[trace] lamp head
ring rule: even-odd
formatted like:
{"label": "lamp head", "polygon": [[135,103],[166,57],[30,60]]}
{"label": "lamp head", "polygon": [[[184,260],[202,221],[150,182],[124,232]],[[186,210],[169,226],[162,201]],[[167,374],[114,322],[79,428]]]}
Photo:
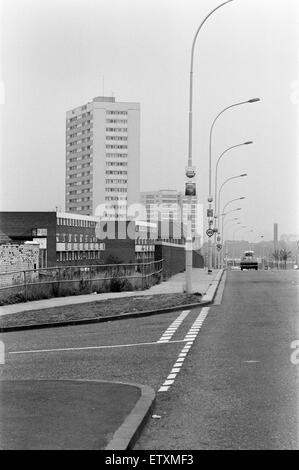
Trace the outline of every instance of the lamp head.
{"label": "lamp head", "polygon": [[261,101],[260,98],[255,98],[248,100],[248,103],[252,103]]}
{"label": "lamp head", "polygon": [[243,173],[245,174],[241,174],[240,177],[246,177],[247,175],[247,173]]}
{"label": "lamp head", "polygon": [[253,144],[253,141],[248,141],[243,144],[244,145],[248,145]]}

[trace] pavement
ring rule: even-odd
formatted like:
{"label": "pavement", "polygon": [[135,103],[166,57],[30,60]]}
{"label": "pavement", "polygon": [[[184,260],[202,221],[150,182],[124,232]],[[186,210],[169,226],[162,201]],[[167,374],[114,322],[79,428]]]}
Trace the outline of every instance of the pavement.
{"label": "pavement", "polygon": [[[132,448],[153,408],[156,394],[153,388],[134,383],[105,382],[101,380],[68,380],[59,373],[57,378],[53,381],[44,370],[39,379],[9,380],[5,376],[0,382],[0,449],[94,449],[123,450]],[[88,302],[134,295],[150,295],[182,292],[184,272],[144,292],[101,294],[58,299],[51,299],[10,306],[0,307],[0,314],[5,315],[22,311]],[[223,271],[216,271],[210,276],[205,270],[193,269],[193,291],[204,294],[203,300],[211,302],[215,296]],[[0,334],[0,339],[5,343],[14,333]],[[68,379],[72,376],[71,369],[66,374]],[[93,353],[89,360],[93,362],[96,358]],[[34,332],[34,338],[38,338],[41,333]],[[33,363],[34,370],[38,364]],[[69,333],[64,329],[65,335]]]}
{"label": "pavement", "polygon": [[[185,273],[180,273],[173,276],[169,279],[146,290],[142,291],[118,292],[112,293],[93,294],[73,296],[54,298],[2,306],[0,306],[0,317],[9,314],[42,309],[47,308],[56,307],[94,302],[109,299],[152,295],[178,293],[182,293],[184,291],[185,279]],[[208,274],[207,269],[193,268],[192,273],[192,285],[194,293],[201,293],[204,297],[212,283],[217,281],[217,276],[223,271],[215,270],[212,274]],[[205,297],[201,300],[208,300]]]}

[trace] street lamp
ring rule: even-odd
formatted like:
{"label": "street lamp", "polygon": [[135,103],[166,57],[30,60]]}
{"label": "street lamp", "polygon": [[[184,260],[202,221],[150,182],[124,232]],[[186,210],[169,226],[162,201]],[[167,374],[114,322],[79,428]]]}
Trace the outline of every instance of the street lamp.
{"label": "street lamp", "polygon": [[226,153],[232,149],[234,149],[241,146],[253,144],[253,141],[248,141],[246,142],[230,147],[223,152],[218,159],[216,164],[215,173],[215,201],[214,206],[215,214],[214,214],[216,219],[217,215],[217,209],[221,210],[220,209],[220,208],[221,207],[217,208],[217,185],[218,171],[218,167],[220,162],[222,158]]}
{"label": "street lamp", "polygon": [[246,226],[241,226],[243,227],[238,227],[233,233],[233,241],[235,241],[235,235],[237,231],[247,228]]}
{"label": "street lamp", "polygon": [[[186,175],[192,183],[196,174],[195,170],[192,166],[192,142],[193,108],[193,74],[194,54],[196,41],[199,33],[203,26],[210,16],[220,8],[233,1],[234,0],[227,0],[212,10],[204,19],[197,30],[193,39],[191,51],[190,76],[189,93],[189,121],[188,144],[188,166],[186,170]],[[185,249],[186,253],[186,293],[192,293],[192,252],[193,246],[191,228],[191,210],[188,211],[187,233]],[[192,196],[187,193],[187,185],[186,188],[186,194],[189,207],[191,207],[192,201],[192,197],[195,193],[195,183],[191,185],[194,189]]]}
{"label": "street lamp", "polygon": [[[212,197],[211,179],[212,171],[211,173],[212,161],[212,140],[214,128],[216,123],[218,119],[223,113],[232,108],[235,107],[245,104],[259,102],[261,98],[254,98],[249,100],[236,103],[229,106],[225,108],[217,115],[212,124],[210,130],[209,151],[209,197]],[[243,145],[245,144],[240,144]]]}
{"label": "street lamp", "polygon": [[235,265],[235,236],[236,232],[241,230],[247,228],[246,226],[241,226],[243,227],[238,227],[233,233],[233,240],[234,246],[233,244],[234,260],[234,267]]}
{"label": "street lamp", "polygon": [[[224,236],[224,222],[225,216],[233,212],[242,210],[242,208],[239,208],[231,210],[227,212],[225,212],[226,207],[231,203],[235,201],[245,199],[245,197],[240,197],[242,198],[237,198],[230,201],[226,204],[223,210],[223,212],[219,217],[219,227],[220,225],[220,217],[222,217],[222,221],[221,222],[222,228],[220,233],[219,233],[217,239],[219,236],[219,242],[220,242],[222,238],[222,251],[218,258],[217,263],[222,265],[223,265],[223,261],[224,243],[225,243]],[[239,219],[237,218],[233,219],[231,219],[235,221]],[[221,263],[220,264],[220,259],[221,259]],[[221,234],[221,238],[220,236]]]}
{"label": "street lamp", "polygon": [[[230,228],[235,227],[242,224],[241,223],[240,221],[238,222],[233,224],[228,227],[228,229],[232,229]],[[234,255],[234,248],[232,243],[231,247],[232,245],[232,258]],[[228,264],[228,261],[226,256],[226,268]],[[227,239],[226,243],[226,245],[228,241]]]}
{"label": "street lamp", "polygon": [[[209,205],[208,214],[209,222],[209,226],[211,225],[210,220],[211,209],[211,205],[213,201],[211,180],[212,178],[212,140],[214,128],[216,123],[220,116],[228,110],[235,107],[245,104],[250,104],[255,103],[260,101],[260,98],[253,98],[246,101],[235,103],[225,108],[217,115],[212,124],[210,129],[209,150],[209,194],[208,201]],[[211,272],[212,260],[212,249],[211,240],[209,239],[208,247],[209,257],[208,255],[209,262],[209,266],[208,271]],[[215,193],[215,198],[218,193]]]}
{"label": "street lamp", "polygon": [[[224,150],[218,159],[216,164],[215,175],[215,194],[214,211],[215,227],[217,230],[217,220],[216,222],[217,216],[217,209],[220,210],[220,207],[217,208],[217,184],[218,172],[218,168],[220,161],[225,154],[231,150],[244,145],[249,145],[253,144],[252,140],[246,142],[236,145],[234,145],[225,150]],[[219,227],[220,221],[219,219],[218,224],[218,231],[220,227],[220,225]],[[216,258],[216,248],[215,249],[215,260]],[[214,242],[216,239],[216,231],[215,234],[215,238]],[[258,100],[258,97],[254,99]],[[216,247],[216,242],[215,241],[215,245]]]}
{"label": "street lamp", "polygon": [[[227,178],[222,184],[218,192],[218,211],[220,208],[220,202],[221,192],[223,188],[229,181],[243,177],[246,177],[247,175],[247,173],[245,173],[243,174]],[[232,202],[231,200],[229,203]],[[243,199],[242,197],[241,199]]]}
{"label": "street lamp", "polygon": [[[222,239],[222,243],[223,247],[222,248],[222,252],[219,257],[220,257],[221,261],[221,265],[223,265],[223,259],[224,241],[224,222],[225,216],[231,212],[235,211],[234,210],[230,211],[227,213],[225,213],[227,207],[232,203],[236,201],[243,200],[246,198],[244,197],[239,197],[241,198],[236,198],[231,200],[224,206],[223,211],[221,225],[221,230],[220,234]],[[220,218],[219,216],[218,226],[220,229]],[[239,209],[234,209],[237,210],[241,210],[241,208],[237,208]],[[238,220],[237,218],[233,220]],[[219,261],[218,259],[218,263],[219,265]]]}
{"label": "street lamp", "polygon": [[[224,229],[226,224],[231,223],[229,222],[233,222],[239,220],[239,218],[235,217],[237,218],[231,219],[230,219],[226,221],[222,224],[223,226],[223,231]],[[223,232],[222,233],[223,235]]]}
{"label": "street lamp", "polygon": [[[239,200],[243,200],[246,198],[244,197],[239,197],[241,198],[236,198],[231,200],[225,205],[223,209],[223,213],[225,213],[225,211],[228,206],[229,205],[234,202]],[[222,221],[221,234],[223,235],[224,223],[224,219],[225,215],[227,215],[228,214],[224,214],[223,218],[222,216]],[[241,208],[237,209],[235,210],[241,210]],[[219,226],[220,224],[220,219],[219,221]],[[223,236],[222,237],[223,240]]]}

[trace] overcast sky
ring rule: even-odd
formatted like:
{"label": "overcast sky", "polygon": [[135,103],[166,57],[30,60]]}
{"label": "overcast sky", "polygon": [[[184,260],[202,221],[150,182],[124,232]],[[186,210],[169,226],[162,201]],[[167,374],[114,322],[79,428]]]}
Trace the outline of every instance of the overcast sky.
{"label": "overcast sky", "polygon": [[[0,210],[54,210],[56,206],[64,208],[65,111],[83,104],[100,94],[109,95],[113,92],[117,100],[141,102],[141,190],[184,189],[184,170],[187,163],[188,107],[190,52],[193,36],[204,16],[222,1],[216,0],[1,0],[1,78],[2,83],[1,138]],[[210,125],[217,113],[230,104],[256,97],[262,98],[260,103],[241,106],[228,111],[218,122],[214,132],[213,171],[218,157],[226,148],[253,139],[254,144],[231,152],[223,158],[219,171],[219,183],[230,177],[247,171],[249,177],[228,183],[223,191],[223,203],[237,197],[246,196],[240,218],[242,224],[254,231],[252,240],[264,234],[267,239],[273,238],[273,222],[279,222],[279,233],[299,233],[298,200],[298,165],[299,53],[296,32],[299,28],[297,0],[236,0],[217,11],[208,21],[200,34],[196,48],[194,70],[194,162],[196,166],[199,198],[205,205],[208,193],[208,141]]]}

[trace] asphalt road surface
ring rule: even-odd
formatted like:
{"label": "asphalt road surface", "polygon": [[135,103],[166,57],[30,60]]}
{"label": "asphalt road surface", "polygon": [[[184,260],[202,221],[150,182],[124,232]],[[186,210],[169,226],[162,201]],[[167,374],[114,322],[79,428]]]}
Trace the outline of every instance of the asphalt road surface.
{"label": "asphalt road surface", "polygon": [[150,422],[135,448],[142,449],[299,449],[299,366],[291,363],[291,343],[299,338],[299,272],[236,271],[229,272],[221,305],[210,308],[208,317],[194,346],[177,383],[172,389],[171,398],[162,393],[158,399],[156,413],[166,417],[160,422]]}
{"label": "asphalt road surface", "polygon": [[3,334],[0,338],[5,344],[5,364],[0,371],[3,379],[94,379],[146,384],[157,390],[157,402],[155,412],[160,418],[149,421],[135,449],[298,449],[298,390],[299,380],[298,367],[291,363],[291,343],[299,339],[298,316],[298,302],[299,272],[243,272],[237,271],[229,273],[221,305],[184,312],[179,312],[107,323]]}

